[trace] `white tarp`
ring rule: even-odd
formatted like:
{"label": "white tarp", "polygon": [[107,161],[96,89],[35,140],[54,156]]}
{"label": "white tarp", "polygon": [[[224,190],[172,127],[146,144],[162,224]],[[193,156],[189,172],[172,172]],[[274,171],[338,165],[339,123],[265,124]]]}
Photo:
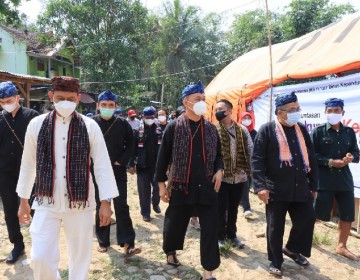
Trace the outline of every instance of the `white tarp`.
{"label": "white tarp", "polygon": [[[275,99],[278,94],[295,91],[298,97],[302,115],[301,122],[304,123],[307,129],[310,133],[313,128],[326,121],[324,101],[329,98],[336,97],[343,99],[345,104],[345,114],[342,120],[343,124],[353,128],[356,134],[359,146],[360,142],[360,74],[355,74],[349,76],[321,81],[273,88],[273,104],[271,107],[275,109]],[[253,102],[255,118],[256,129],[269,120],[269,107],[270,90],[267,90]],[[360,198],[360,164],[351,163],[350,166],[354,180],[355,188],[355,196]],[[272,112],[272,119],[276,118],[274,112]]]}

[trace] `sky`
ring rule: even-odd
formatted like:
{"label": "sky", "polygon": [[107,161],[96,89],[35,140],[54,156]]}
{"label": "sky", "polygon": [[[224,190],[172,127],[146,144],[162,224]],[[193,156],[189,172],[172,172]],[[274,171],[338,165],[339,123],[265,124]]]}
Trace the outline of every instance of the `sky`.
{"label": "sky", "polygon": [[[217,12],[217,13],[226,11],[230,14],[236,13],[238,14],[247,10],[250,10],[258,8],[263,8],[265,5],[265,0],[196,0],[182,0],[182,4],[189,5],[198,6],[206,12]],[[21,13],[25,13],[29,18],[29,22],[35,22],[38,14],[39,14],[42,8],[42,4],[43,0],[32,0],[28,1],[22,0],[22,4],[19,9]],[[290,0],[268,0],[269,10],[280,11],[292,1]],[[141,0],[147,7],[155,11],[162,7],[163,0]],[[332,3],[337,4],[341,4],[350,3],[358,10],[360,10],[360,0],[331,0]]]}

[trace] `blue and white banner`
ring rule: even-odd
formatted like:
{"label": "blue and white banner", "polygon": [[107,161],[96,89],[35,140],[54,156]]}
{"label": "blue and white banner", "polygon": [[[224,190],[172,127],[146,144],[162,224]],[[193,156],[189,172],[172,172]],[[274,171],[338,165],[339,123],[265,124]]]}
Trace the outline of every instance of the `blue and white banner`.
{"label": "blue and white banner", "polygon": [[[273,94],[271,118],[272,120],[276,117],[274,113],[275,107],[275,99],[278,94],[295,91],[297,95],[301,109],[301,121],[310,133],[314,127],[326,122],[324,101],[329,98],[336,97],[343,99],[345,104],[344,108],[345,112],[344,116],[342,120],[343,124],[353,128],[356,134],[359,146],[360,142],[360,74],[355,74],[344,77],[331,79],[315,82],[273,88]],[[255,129],[257,129],[263,124],[270,120],[270,89],[254,100],[253,105],[255,117]],[[352,164],[349,165],[354,179],[355,189],[355,196],[360,198],[360,164]]]}

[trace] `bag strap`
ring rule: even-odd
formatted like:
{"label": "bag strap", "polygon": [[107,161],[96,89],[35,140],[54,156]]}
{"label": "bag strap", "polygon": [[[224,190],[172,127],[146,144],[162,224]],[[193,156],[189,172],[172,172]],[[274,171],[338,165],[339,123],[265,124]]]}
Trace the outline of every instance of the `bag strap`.
{"label": "bag strap", "polygon": [[19,143],[22,148],[24,149],[24,147],[22,143],[16,134],[14,130],[11,126],[6,118],[7,117],[3,114],[2,114],[4,119],[8,126],[11,131]]}

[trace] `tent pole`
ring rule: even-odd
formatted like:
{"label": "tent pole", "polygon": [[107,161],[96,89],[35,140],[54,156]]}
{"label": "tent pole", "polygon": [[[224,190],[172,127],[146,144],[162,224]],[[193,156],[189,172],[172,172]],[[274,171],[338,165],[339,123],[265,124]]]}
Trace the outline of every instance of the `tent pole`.
{"label": "tent pole", "polygon": [[266,6],[266,19],[268,35],[269,52],[270,66],[270,79],[269,83],[270,91],[269,110],[269,114],[268,119],[270,122],[272,119],[272,115],[273,107],[272,109],[273,90],[273,69],[272,50],[271,34],[270,17],[270,12],[268,6],[268,0],[265,0]]}

